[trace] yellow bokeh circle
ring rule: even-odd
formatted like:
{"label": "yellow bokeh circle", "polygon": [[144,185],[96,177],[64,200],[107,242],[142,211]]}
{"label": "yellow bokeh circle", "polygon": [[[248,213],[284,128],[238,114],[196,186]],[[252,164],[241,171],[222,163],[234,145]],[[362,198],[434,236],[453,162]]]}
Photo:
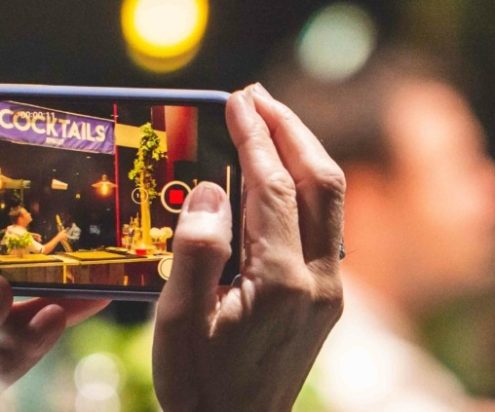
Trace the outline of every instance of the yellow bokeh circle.
{"label": "yellow bokeh circle", "polygon": [[196,49],[204,36],[208,19],[208,0],[123,0],[121,20],[123,35],[131,50],[135,53],[157,59],[173,58],[187,54]]}

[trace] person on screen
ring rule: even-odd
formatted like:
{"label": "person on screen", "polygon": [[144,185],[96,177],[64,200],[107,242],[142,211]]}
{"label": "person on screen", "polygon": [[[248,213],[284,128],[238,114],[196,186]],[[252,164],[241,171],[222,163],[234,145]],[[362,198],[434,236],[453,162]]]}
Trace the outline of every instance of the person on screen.
{"label": "person on screen", "polygon": [[14,237],[21,238],[25,236],[30,236],[30,241],[26,248],[29,253],[46,254],[50,254],[61,241],[67,240],[67,234],[65,231],[61,231],[47,243],[43,244],[41,243],[41,237],[39,234],[29,233],[28,228],[33,219],[31,214],[22,206],[17,206],[10,209],[9,216],[12,224],[6,228],[2,241],[5,245],[9,237]]}

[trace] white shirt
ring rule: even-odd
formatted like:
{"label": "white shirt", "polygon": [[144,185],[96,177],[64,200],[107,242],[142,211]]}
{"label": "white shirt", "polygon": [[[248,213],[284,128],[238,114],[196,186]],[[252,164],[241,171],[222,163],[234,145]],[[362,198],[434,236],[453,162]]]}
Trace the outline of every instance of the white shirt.
{"label": "white shirt", "polygon": [[419,346],[401,335],[400,324],[390,309],[380,304],[379,298],[363,288],[359,288],[346,278],[344,282],[344,313],[324,344],[294,408],[295,412],[304,410],[303,404],[312,403],[311,408],[312,412],[322,411],[343,412],[367,412],[371,411],[388,412],[447,412],[467,410],[469,399],[462,387],[453,374]]}
{"label": "white shirt", "polygon": [[[2,243],[5,244],[6,239],[9,235],[14,236],[24,236],[28,231],[27,229],[21,226],[17,225],[11,225],[7,227]],[[32,237],[31,243],[26,249],[31,253],[43,253],[44,248],[42,244],[36,241]]]}

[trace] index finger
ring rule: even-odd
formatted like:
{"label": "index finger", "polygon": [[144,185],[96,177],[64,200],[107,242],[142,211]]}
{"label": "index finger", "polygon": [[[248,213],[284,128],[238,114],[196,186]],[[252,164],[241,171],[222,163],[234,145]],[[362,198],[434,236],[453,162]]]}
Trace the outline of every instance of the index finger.
{"label": "index finger", "polygon": [[72,326],[81,322],[97,313],[106,307],[111,302],[108,300],[79,299],[35,298],[33,299],[17,303],[12,307],[8,322],[13,324],[18,323],[26,323],[36,315],[41,310],[45,307],[54,304],[62,308],[67,322],[67,326]]}
{"label": "index finger", "polygon": [[302,251],[298,220],[297,194],[294,181],[284,165],[271,138],[270,132],[264,120],[256,110],[251,87],[243,91],[234,93],[229,100],[226,111],[227,123],[234,143],[238,151],[246,187],[246,228],[245,245],[247,257],[245,271],[256,276],[265,276],[268,272],[271,279],[286,283],[287,275],[294,272],[303,264]]}

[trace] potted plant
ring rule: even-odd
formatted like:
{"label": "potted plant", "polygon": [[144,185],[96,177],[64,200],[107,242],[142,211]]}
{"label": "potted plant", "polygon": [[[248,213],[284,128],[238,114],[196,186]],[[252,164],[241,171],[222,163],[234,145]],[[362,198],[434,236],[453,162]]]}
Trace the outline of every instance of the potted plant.
{"label": "potted plant", "polygon": [[20,258],[24,257],[27,252],[27,248],[31,243],[33,239],[30,233],[26,232],[26,233],[22,235],[7,233],[4,238],[4,244],[6,245],[8,253],[16,256]]}
{"label": "potted plant", "polygon": [[150,234],[151,226],[150,205],[152,200],[158,196],[156,188],[156,182],[153,176],[154,166],[158,161],[166,156],[161,144],[159,136],[149,122],[142,127],[143,134],[134,163],[133,168],[128,175],[129,179],[134,181],[136,186],[140,192],[140,200],[141,224],[142,238],[144,245],[151,246],[152,242]]}

